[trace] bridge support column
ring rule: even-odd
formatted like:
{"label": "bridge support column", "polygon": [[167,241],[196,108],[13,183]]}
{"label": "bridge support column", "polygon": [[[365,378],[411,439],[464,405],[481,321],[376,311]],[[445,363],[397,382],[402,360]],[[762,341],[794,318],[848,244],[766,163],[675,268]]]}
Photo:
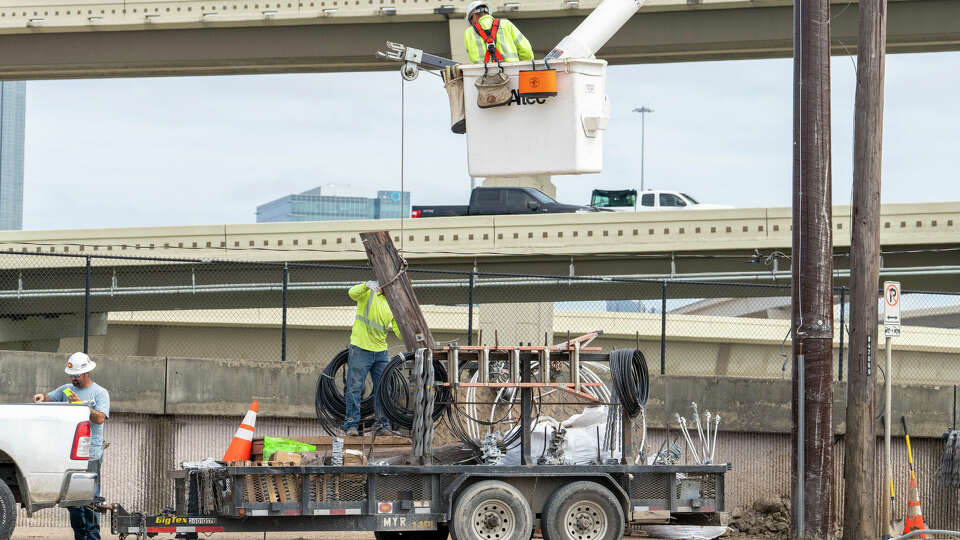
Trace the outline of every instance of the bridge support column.
{"label": "bridge support column", "polygon": [[487,187],[528,187],[537,189],[551,197],[556,198],[557,187],[552,181],[550,175],[536,175],[513,177],[496,177],[486,178],[481,185]]}
{"label": "bridge support column", "polygon": [[450,43],[451,59],[460,63],[469,63],[464,44],[464,32],[467,27],[466,21],[462,17],[448,18],[448,26]]}
{"label": "bridge support column", "polygon": [[500,346],[515,346],[522,342],[525,346],[528,342],[534,345],[543,345],[544,333],[546,333],[548,344],[553,344],[553,322],[554,304],[550,302],[520,303],[482,303],[482,299],[478,310],[479,328],[483,330],[483,340],[486,345],[494,345],[496,330],[496,339]]}

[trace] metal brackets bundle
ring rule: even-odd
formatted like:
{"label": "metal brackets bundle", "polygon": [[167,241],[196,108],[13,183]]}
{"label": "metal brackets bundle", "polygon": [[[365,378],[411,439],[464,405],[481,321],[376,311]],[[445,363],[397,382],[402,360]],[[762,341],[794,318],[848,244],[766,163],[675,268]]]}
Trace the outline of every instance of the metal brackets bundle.
{"label": "metal brackets bundle", "polygon": [[502,436],[496,432],[488,432],[481,441],[482,460],[484,464],[493,465],[501,465],[504,455],[501,449],[503,442]]}
{"label": "metal brackets bundle", "polygon": [[940,479],[943,484],[955,488],[960,488],[960,431],[956,430],[951,430],[946,436],[946,442],[940,472]]}
{"label": "metal brackets bundle", "polygon": [[554,430],[548,442],[544,441],[547,446],[543,454],[538,460],[538,464],[542,464],[561,465],[565,463],[565,458],[564,447],[566,440],[566,428],[559,424]]}
{"label": "metal brackets bundle", "polygon": [[434,408],[434,376],[433,355],[430,349],[421,348],[416,350],[411,380],[413,385],[414,399],[414,409],[412,434],[413,456],[423,464],[433,456],[433,422],[432,415]]}

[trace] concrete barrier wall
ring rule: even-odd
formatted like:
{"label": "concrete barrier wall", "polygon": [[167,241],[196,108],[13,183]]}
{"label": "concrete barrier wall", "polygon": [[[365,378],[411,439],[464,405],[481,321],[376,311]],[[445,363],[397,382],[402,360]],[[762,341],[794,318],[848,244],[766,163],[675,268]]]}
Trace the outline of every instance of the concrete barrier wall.
{"label": "concrete barrier wall", "polygon": [[[243,416],[253,399],[260,400],[260,417],[315,418],[314,402],[316,382],[325,364],[311,363],[148,357],[113,357],[92,355],[98,366],[93,375],[95,380],[111,392],[112,412],[164,415]],[[790,412],[791,384],[789,380],[724,377],[660,376],[654,370],[651,376],[649,422],[651,429],[674,425],[674,413],[688,414],[691,400],[700,403],[701,409],[721,412],[723,419],[722,429],[745,432],[789,433],[791,428]],[[45,392],[69,381],[63,370],[67,354],[29,352],[0,351],[0,402],[26,402],[35,392]],[[894,418],[906,415],[911,421],[911,428],[917,437],[940,437],[946,426],[954,424],[960,398],[953,385],[895,385]],[[845,383],[834,384],[834,427],[837,434],[844,431],[844,399]]]}

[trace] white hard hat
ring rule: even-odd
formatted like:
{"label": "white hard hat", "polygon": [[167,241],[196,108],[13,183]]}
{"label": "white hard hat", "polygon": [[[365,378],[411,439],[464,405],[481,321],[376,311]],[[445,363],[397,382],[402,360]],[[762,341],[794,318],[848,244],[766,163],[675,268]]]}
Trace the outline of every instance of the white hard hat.
{"label": "white hard hat", "polygon": [[489,13],[489,6],[486,1],[482,0],[475,0],[469,4],[466,11],[465,18],[469,24],[470,17],[474,11],[481,7],[486,8]]}
{"label": "white hard hat", "polygon": [[76,352],[68,358],[65,369],[65,373],[69,375],[80,375],[92,371],[96,366],[95,362],[91,360],[89,356],[82,352]]}

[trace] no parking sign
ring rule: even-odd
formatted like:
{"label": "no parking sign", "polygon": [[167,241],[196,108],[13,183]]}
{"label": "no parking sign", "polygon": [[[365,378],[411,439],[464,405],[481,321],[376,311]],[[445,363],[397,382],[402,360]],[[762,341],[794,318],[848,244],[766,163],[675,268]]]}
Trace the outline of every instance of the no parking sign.
{"label": "no parking sign", "polygon": [[901,287],[899,282],[891,282],[889,281],[884,283],[883,291],[884,309],[884,327],[885,337],[899,337],[901,324],[901,310],[900,306],[901,296]]}

